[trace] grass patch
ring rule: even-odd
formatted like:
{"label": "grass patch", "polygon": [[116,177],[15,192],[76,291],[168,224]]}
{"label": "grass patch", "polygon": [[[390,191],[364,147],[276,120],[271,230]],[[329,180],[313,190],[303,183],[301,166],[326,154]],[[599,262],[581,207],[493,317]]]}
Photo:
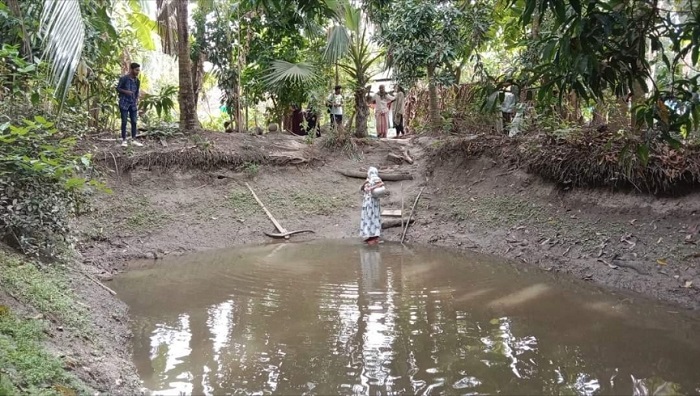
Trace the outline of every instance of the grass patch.
{"label": "grass patch", "polygon": [[[267,208],[276,216],[283,217],[285,213],[292,213],[308,215],[329,215],[348,205],[344,199],[337,197],[335,198],[327,194],[310,192],[303,190],[287,190],[282,192],[274,191],[256,191],[256,192]],[[235,188],[229,195],[229,203],[237,216],[249,216],[264,213],[249,191],[243,188]]]}
{"label": "grass patch", "polygon": [[139,199],[130,206],[125,209],[128,214],[124,222],[127,228],[136,231],[151,230],[159,228],[165,225],[170,220],[170,216],[160,209],[153,207],[146,197],[144,197]]}
{"label": "grass patch", "polygon": [[163,210],[155,206],[145,197],[140,197],[136,199],[124,200],[118,197],[106,197],[110,203],[106,208],[100,210],[91,215],[91,219],[88,226],[83,231],[82,235],[83,239],[106,239],[108,235],[120,230],[125,230],[135,232],[141,232],[155,230],[163,227],[171,220],[171,216]]}
{"label": "grass patch", "polygon": [[64,369],[64,363],[58,358],[48,353],[43,346],[42,342],[44,338],[44,326],[42,322],[34,320],[24,320],[20,319],[6,309],[0,311],[0,395],[13,395],[32,394],[65,396],[75,394],[89,394],[89,390],[82,385],[79,380]]}
{"label": "grass patch", "polygon": [[603,226],[599,226],[587,220],[579,218],[579,214],[573,212],[565,213],[556,213],[553,209],[543,206],[512,196],[495,196],[493,197],[483,197],[472,200],[461,200],[453,201],[450,205],[450,212],[453,218],[460,221],[471,221],[485,228],[513,228],[522,226],[535,228],[536,232],[535,236],[543,238],[553,238],[561,236],[581,244],[582,248],[589,249],[597,248],[601,241],[625,234],[625,227],[618,223],[607,223]]}
{"label": "grass patch", "polygon": [[260,165],[254,162],[245,162],[242,167],[242,169],[248,178],[251,179],[255,178],[258,174],[260,170]]}
{"label": "grass patch", "polygon": [[295,191],[290,194],[289,199],[295,209],[305,214],[322,215],[330,215],[342,207],[343,203],[341,199],[325,196],[304,191]]}
{"label": "grass patch", "polygon": [[242,188],[235,188],[229,195],[228,202],[236,215],[241,216],[248,216],[252,215],[257,211],[261,210],[249,190]]}
{"label": "grass patch", "polygon": [[76,300],[69,287],[64,275],[55,268],[47,267],[42,270],[34,263],[22,260],[16,256],[0,250],[0,287],[20,300],[31,305],[43,314],[54,316],[66,326],[81,331],[88,331],[89,324],[85,310],[76,304]]}

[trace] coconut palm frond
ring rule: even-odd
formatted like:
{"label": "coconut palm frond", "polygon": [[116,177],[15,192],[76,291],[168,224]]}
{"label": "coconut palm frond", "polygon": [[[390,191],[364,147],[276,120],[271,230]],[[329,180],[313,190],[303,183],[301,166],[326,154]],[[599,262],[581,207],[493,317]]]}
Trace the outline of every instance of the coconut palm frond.
{"label": "coconut palm frond", "polygon": [[85,36],[85,26],[79,1],[45,0],[40,21],[40,33],[45,46],[44,55],[51,65],[51,73],[52,83],[56,88],[56,97],[63,103],[76,71],[82,54]]}
{"label": "coconut palm frond", "polygon": [[300,83],[308,83],[318,78],[318,75],[314,66],[306,62],[292,63],[282,60],[278,60],[273,62],[271,69],[264,79],[269,86],[277,86],[285,82]]}
{"label": "coconut palm frond", "polygon": [[351,45],[351,38],[349,32],[344,26],[336,25],[331,28],[328,33],[328,37],[324,51],[323,56],[327,62],[334,63],[344,57],[348,52]]}
{"label": "coconut palm frond", "polygon": [[347,28],[354,32],[359,32],[362,27],[362,13],[360,9],[356,7],[350,5],[346,5],[348,6],[343,7],[345,11],[343,17],[345,24]]}

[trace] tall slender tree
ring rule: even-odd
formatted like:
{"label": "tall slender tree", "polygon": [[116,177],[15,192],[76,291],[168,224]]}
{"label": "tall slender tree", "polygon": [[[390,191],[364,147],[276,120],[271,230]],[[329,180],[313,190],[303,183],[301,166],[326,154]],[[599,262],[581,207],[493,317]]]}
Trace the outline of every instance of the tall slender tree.
{"label": "tall slender tree", "polygon": [[196,106],[192,81],[189,36],[188,22],[189,10],[189,0],[177,0],[177,15],[178,27],[177,32],[178,44],[179,91],[180,128],[185,131],[191,131],[197,127],[197,119]]}

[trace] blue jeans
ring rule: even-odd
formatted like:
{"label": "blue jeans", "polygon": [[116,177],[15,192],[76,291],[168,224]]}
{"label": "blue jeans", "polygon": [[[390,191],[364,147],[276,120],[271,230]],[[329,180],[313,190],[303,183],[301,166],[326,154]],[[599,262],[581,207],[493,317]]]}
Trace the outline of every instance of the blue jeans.
{"label": "blue jeans", "polygon": [[127,116],[131,123],[131,137],[136,139],[137,131],[137,108],[134,106],[132,106],[127,109],[120,108],[121,118],[121,133],[122,141],[125,141],[127,137],[126,134]]}

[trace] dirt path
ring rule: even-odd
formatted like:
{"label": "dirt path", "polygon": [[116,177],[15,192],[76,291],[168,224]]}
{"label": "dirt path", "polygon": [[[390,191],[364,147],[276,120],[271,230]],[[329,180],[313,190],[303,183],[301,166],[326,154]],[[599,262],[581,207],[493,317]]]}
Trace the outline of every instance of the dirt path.
{"label": "dirt path", "polygon": [[[279,135],[259,137],[218,134],[210,138],[216,151],[230,156],[229,161],[255,153],[254,158],[275,158],[269,166],[240,160],[235,171],[217,166],[202,170],[200,165],[175,164],[167,169],[153,165],[148,170],[144,158],[162,158],[164,150],[158,147],[140,160],[117,158],[137,163],[129,172],[111,178],[110,185],[114,193],[96,199],[97,211],[83,220],[83,241],[80,246],[86,260],[105,278],[122,269],[127,261],[251,243],[270,242],[263,232],[274,228],[243,184],[247,181],[286,229],[312,228],[316,235],[296,238],[356,238],[361,200],[358,189],[362,181],[341,176],[337,170],[360,170],[371,164],[413,173],[415,180],[389,183],[391,196],[382,200],[383,208],[400,209],[402,184],[407,208],[422,186],[426,187],[417,210],[417,221],[408,234],[408,243],[427,243],[492,253],[549,271],[559,271],[606,287],[638,293],[693,309],[700,308],[700,284],[698,234],[700,201],[695,195],[677,199],[657,199],[648,196],[597,191],[563,191],[519,170],[509,170],[491,158],[465,159],[442,158],[439,164],[431,163],[429,153],[435,142],[426,138],[414,141],[409,148],[415,164],[396,165],[386,157],[389,152],[400,153],[403,145],[395,142],[378,142],[358,148],[359,158],[353,159],[342,153],[325,154],[302,139]],[[400,228],[385,231],[386,240],[400,240]],[[184,143],[166,148],[174,152],[189,147]],[[289,165],[294,157],[300,166]],[[104,164],[109,166],[111,154]]]}

